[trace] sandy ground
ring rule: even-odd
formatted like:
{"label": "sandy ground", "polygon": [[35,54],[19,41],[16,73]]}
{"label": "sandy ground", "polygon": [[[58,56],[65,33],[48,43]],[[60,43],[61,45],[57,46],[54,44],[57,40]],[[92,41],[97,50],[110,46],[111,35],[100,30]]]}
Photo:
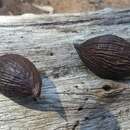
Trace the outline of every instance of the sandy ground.
{"label": "sandy ground", "polygon": [[80,12],[93,11],[101,9],[108,7],[117,8],[126,8],[130,7],[130,0],[0,0],[0,15],[17,15],[25,13],[33,13],[37,14],[42,13],[59,13],[70,12],[68,13],[76,12]]}

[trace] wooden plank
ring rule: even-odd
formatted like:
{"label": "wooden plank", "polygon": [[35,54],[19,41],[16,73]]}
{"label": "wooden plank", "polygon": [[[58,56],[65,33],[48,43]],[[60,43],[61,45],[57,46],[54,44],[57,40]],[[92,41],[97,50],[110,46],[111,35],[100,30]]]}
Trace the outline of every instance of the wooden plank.
{"label": "wooden plank", "polygon": [[[122,81],[121,83],[102,79],[96,76],[86,68],[85,68],[73,46],[73,43],[80,43],[92,37],[105,34],[114,34],[122,37],[130,41],[130,27],[129,23],[130,19],[130,10],[120,10],[116,11],[109,9],[98,11],[98,12],[86,14],[87,13],[79,14],[65,14],[43,15],[35,16],[37,15],[9,16],[0,16],[0,55],[7,53],[14,53],[21,54],[30,59],[37,67],[40,70],[43,81],[41,99],[38,103],[33,101],[30,99],[21,98],[10,99],[1,94],[0,97],[0,130],[120,130],[130,130],[130,113],[129,115],[130,107],[130,95],[129,82]],[[107,91],[107,87],[110,87],[110,91]]]}

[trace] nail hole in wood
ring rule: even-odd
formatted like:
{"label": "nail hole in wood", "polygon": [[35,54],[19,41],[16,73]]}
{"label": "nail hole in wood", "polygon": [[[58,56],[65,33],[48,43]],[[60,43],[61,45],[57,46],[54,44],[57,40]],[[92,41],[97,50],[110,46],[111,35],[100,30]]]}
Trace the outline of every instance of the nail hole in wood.
{"label": "nail hole in wood", "polygon": [[84,119],[85,121],[90,119],[88,118],[90,117],[85,117]]}
{"label": "nail hole in wood", "polygon": [[52,52],[51,51],[50,56],[53,56],[55,54]]}
{"label": "nail hole in wood", "polygon": [[79,111],[83,110],[83,106],[79,106],[78,111]]}
{"label": "nail hole in wood", "polygon": [[84,84],[84,82],[81,82],[81,84]]}
{"label": "nail hole in wood", "polygon": [[112,89],[110,85],[105,85],[101,88],[104,89],[106,91],[110,91]]}
{"label": "nail hole in wood", "polygon": [[77,88],[80,86],[77,85],[73,87]]}
{"label": "nail hole in wood", "polygon": [[89,99],[87,98],[83,99],[86,101]]}

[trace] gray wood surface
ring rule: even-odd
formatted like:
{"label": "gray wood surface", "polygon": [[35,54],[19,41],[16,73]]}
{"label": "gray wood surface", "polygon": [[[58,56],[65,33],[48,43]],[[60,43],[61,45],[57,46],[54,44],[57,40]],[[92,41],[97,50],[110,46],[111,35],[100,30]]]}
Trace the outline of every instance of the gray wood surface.
{"label": "gray wood surface", "polygon": [[[130,91],[129,80],[118,82],[101,79],[88,70],[83,64],[73,46],[73,43],[80,43],[92,37],[107,34],[114,34],[122,37],[129,41],[130,41],[130,10],[116,11],[110,9],[94,12],[96,13],[68,14],[40,15],[40,16],[31,15],[15,16],[8,17],[0,16],[0,55],[7,53],[15,53],[23,55],[31,60],[36,66],[40,70],[43,81],[41,99],[37,102],[36,102],[29,98],[8,98],[1,94],[0,97],[0,130],[130,130]],[[109,92],[107,89],[109,87]]]}

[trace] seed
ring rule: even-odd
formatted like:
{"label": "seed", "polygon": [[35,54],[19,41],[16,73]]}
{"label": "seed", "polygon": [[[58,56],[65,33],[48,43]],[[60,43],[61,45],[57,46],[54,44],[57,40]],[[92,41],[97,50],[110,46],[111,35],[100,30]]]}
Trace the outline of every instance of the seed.
{"label": "seed", "polygon": [[14,54],[6,54],[2,56],[0,56],[0,92],[7,96],[12,97],[22,96],[27,97],[25,96],[30,96],[35,99],[40,96],[41,88],[42,83],[40,75],[38,71],[32,62],[20,55]]}
{"label": "seed", "polygon": [[78,53],[81,59],[84,63],[91,71],[97,75],[102,78],[109,79],[118,80],[123,79],[130,76],[130,43],[125,40],[124,39],[117,36],[111,35],[102,35],[104,36],[100,36],[93,38],[92,38],[79,45],[80,44],[74,44],[74,46]]}

